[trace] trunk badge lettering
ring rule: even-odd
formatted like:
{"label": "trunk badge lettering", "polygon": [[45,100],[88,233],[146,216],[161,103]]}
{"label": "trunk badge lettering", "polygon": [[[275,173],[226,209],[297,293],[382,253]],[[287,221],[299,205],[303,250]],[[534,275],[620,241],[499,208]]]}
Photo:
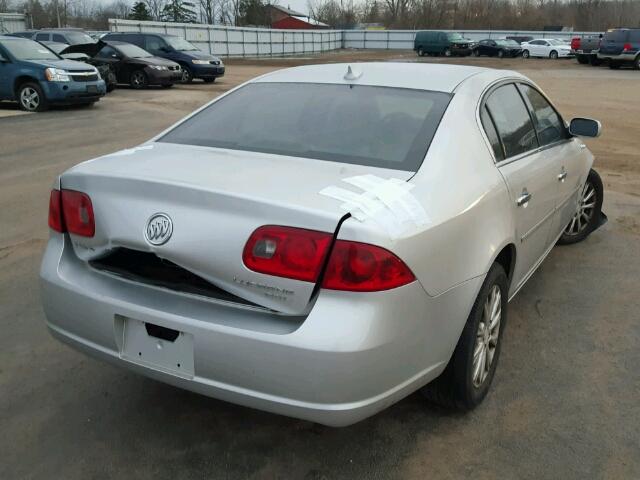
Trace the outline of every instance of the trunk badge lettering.
{"label": "trunk badge lettering", "polygon": [[163,213],[157,213],[152,215],[148,221],[144,233],[146,241],[152,245],[156,245],[156,246],[165,244],[171,237],[173,230],[173,226],[172,221],[169,216]]}

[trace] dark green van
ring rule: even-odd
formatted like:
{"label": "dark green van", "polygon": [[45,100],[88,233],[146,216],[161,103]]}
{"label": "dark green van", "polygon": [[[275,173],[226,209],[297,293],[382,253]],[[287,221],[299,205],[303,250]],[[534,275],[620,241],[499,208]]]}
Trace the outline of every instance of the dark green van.
{"label": "dark green van", "polygon": [[438,55],[451,56],[455,55],[462,56],[468,56],[471,52],[471,46],[469,40],[465,39],[460,33],[437,31],[420,31],[416,33],[414,44],[414,49],[419,56],[430,55]]}

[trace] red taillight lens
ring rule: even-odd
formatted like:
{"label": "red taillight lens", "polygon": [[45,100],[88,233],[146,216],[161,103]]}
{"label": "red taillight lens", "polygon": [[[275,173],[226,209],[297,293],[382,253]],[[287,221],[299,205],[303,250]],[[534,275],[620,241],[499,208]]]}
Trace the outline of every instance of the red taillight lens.
{"label": "red taillight lens", "polygon": [[67,231],[73,234],[86,237],[93,237],[95,233],[95,223],[94,214],[90,197],[85,193],[69,190],[62,190],[60,193],[61,197],[62,211],[62,217]]}
{"label": "red taillight lens", "polygon": [[571,39],[571,48],[575,50],[580,49],[581,39],[578,37]]}
{"label": "red taillight lens", "polygon": [[405,263],[392,253],[383,248],[363,243],[341,240],[337,240],[333,248],[324,277],[322,287],[327,289],[366,292],[387,290],[407,284],[415,280],[415,277]]}
{"label": "red taillight lens", "polygon": [[626,51],[632,50],[633,48],[631,43],[625,43],[623,47],[623,50]]}
{"label": "red taillight lens", "polygon": [[61,203],[61,191],[53,189],[50,195],[49,209],[48,224],[50,228],[60,233],[64,233],[65,230],[62,216]]}
{"label": "red taillight lens", "polygon": [[332,239],[332,234],[318,231],[289,227],[268,225],[261,227],[253,232],[244,248],[243,255],[243,260],[248,269],[261,273],[311,282],[316,282]]}

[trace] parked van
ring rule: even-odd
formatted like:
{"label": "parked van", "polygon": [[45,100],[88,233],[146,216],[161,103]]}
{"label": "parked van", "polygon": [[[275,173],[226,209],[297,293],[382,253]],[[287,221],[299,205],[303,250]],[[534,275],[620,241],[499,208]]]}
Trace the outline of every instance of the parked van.
{"label": "parked van", "polygon": [[216,78],[223,76],[225,72],[225,68],[221,59],[210,54],[202,51],[189,42],[180,37],[166,34],[148,33],[114,33],[105,34],[101,39],[105,41],[119,41],[133,44],[147,51],[155,56],[164,58],[180,64],[183,76],[182,81],[189,84],[196,77],[207,83],[214,82]]}
{"label": "parked van", "polygon": [[414,44],[414,49],[419,56],[430,55],[438,55],[451,56],[455,55],[462,56],[468,56],[471,52],[471,48],[470,41],[464,38],[460,33],[437,31],[420,31],[416,33]]}

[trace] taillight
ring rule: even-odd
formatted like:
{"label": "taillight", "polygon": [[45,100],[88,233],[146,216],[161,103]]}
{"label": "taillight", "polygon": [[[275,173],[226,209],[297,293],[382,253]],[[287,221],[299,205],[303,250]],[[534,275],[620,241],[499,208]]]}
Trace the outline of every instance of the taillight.
{"label": "taillight", "polygon": [[323,280],[322,287],[327,289],[366,292],[386,290],[399,287],[414,281],[415,277],[406,264],[395,255],[387,250],[377,246],[363,243],[341,240],[337,240],[333,248]]}
{"label": "taillight", "polygon": [[623,51],[628,51],[633,49],[632,44],[630,43],[625,43],[623,47]]}
{"label": "taillight", "polygon": [[51,190],[49,209],[49,225],[52,229],[61,233],[67,232],[86,237],[93,237],[95,233],[95,223],[94,214],[90,197],[86,193],[63,189],[63,190]]}
{"label": "taillight", "polygon": [[268,225],[258,228],[253,232],[244,248],[243,255],[243,260],[247,268],[257,272],[282,277],[311,282],[317,281],[332,239],[332,234],[324,232],[290,227]]}
{"label": "taillight", "polygon": [[48,224],[50,228],[60,233],[64,233],[64,225],[62,216],[61,203],[61,191],[53,189],[50,195],[49,209]]}
{"label": "taillight", "polygon": [[579,37],[575,37],[577,38],[573,38],[571,42],[571,48],[574,50],[576,50],[580,48],[581,40]]}

